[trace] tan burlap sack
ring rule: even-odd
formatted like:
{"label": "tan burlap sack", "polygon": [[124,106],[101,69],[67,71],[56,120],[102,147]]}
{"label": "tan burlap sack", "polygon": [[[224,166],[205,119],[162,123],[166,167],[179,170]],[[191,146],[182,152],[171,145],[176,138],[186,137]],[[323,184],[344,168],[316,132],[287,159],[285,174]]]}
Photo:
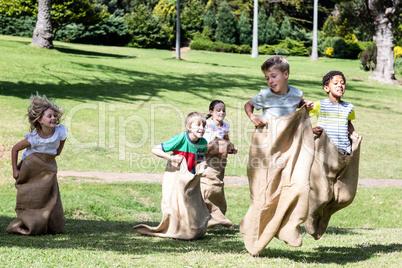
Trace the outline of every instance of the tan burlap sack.
{"label": "tan burlap sack", "polygon": [[247,171],[249,182],[251,204],[240,225],[240,229],[247,250],[254,256],[258,255],[268,244],[272,238],[276,237],[291,246],[301,246],[302,240],[300,225],[307,219],[309,190],[309,177],[314,155],[314,139],[308,112],[303,106],[300,110],[288,115],[268,120],[268,126],[256,127],[252,137],[252,142],[250,150]]}
{"label": "tan burlap sack", "polygon": [[361,139],[350,136],[352,147],[352,151],[351,155],[345,155],[339,151],[335,144],[330,139],[324,130],[320,136],[315,137],[315,157],[310,176],[310,180],[309,213],[308,218],[304,225],[308,233],[312,235],[315,239],[319,239],[325,232],[332,214],[341,209],[349,205],[353,200],[356,194],[358,179],[360,148]]}
{"label": "tan burlap sack", "polygon": [[206,162],[207,166],[201,177],[201,193],[211,217],[208,223],[208,229],[218,225],[222,225],[229,228],[233,228],[233,224],[225,215],[227,209],[227,205],[224,192],[224,176],[227,160],[227,156],[229,153],[233,153],[234,145],[229,141],[217,138],[208,143],[208,150],[206,156]]}
{"label": "tan burlap sack", "polygon": [[163,179],[162,190],[162,202],[161,207],[163,215],[161,223],[156,227],[152,227],[144,224],[140,224],[133,227],[135,232],[146,235],[175,238],[185,240],[190,240],[202,237],[207,232],[207,226],[210,215],[201,196],[200,185],[200,176],[204,170],[205,162],[201,163],[196,166],[196,174],[190,173],[187,168],[187,164],[184,158],[182,162],[178,167],[168,161]]}
{"label": "tan burlap sack", "polygon": [[6,230],[9,233],[17,233],[25,235],[54,234],[64,233],[64,217],[57,179],[57,166],[54,155],[35,153],[28,156],[23,160],[18,178],[16,181],[15,186],[17,189],[16,206],[15,210],[17,214],[17,219],[10,223]]}

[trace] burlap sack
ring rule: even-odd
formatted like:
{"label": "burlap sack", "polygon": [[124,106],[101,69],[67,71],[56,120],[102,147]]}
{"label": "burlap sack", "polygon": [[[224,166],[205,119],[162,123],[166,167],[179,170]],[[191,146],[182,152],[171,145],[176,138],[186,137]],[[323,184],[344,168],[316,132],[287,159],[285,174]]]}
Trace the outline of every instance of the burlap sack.
{"label": "burlap sack", "polygon": [[211,228],[217,225],[222,225],[229,228],[233,228],[233,224],[225,215],[227,209],[227,205],[224,192],[224,176],[228,153],[233,153],[234,145],[229,141],[216,138],[209,143],[206,158],[206,162],[207,166],[201,177],[201,193],[207,208],[211,216],[211,218],[208,223],[208,228]]}
{"label": "burlap sack", "polygon": [[190,240],[202,237],[207,232],[207,225],[210,215],[201,196],[200,185],[200,177],[204,169],[205,162],[201,163],[196,166],[196,174],[190,173],[187,168],[187,164],[184,158],[182,162],[178,167],[168,161],[163,179],[162,190],[162,202],[161,207],[163,215],[161,223],[156,227],[152,227],[144,224],[140,224],[133,227],[135,232],[146,235],[175,238],[185,240]]}
{"label": "burlap sack", "polygon": [[291,114],[269,120],[267,125],[260,127],[256,127],[252,137],[252,142],[250,150],[247,171],[249,182],[251,204],[240,225],[240,229],[247,250],[253,255],[257,255],[266,247],[274,236],[292,246],[301,246],[302,240],[300,225],[307,219],[308,209],[309,181],[310,170],[314,155],[314,139],[307,109],[303,106],[301,109]]}
{"label": "burlap sack", "polygon": [[310,176],[310,180],[309,213],[308,218],[304,225],[308,233],[312,235],[315,239],[319,239],[325,232],[332,214],[341,209],[349,205],[353,200],[356,194],[358,179],[360,148],[361,139],[350,136],[352,147],[352,151],[351,155],[345,155],[339,151],[335,144],[330,139],[324,130],[320,136],[315,137],[315,157]]}
{"label": "burlap sack", "polygon": [[54,234],[64,233],[64,219],[62,206],[57,179],[57,166],[54,155],[35,153],[28,156],[23,160],[18,178],[16,181],[15,186],[17,189],[16,206],[15,210],[17,214],[17,219],[10,223],[6,230],[9,233],[17,233],[25,235]]}

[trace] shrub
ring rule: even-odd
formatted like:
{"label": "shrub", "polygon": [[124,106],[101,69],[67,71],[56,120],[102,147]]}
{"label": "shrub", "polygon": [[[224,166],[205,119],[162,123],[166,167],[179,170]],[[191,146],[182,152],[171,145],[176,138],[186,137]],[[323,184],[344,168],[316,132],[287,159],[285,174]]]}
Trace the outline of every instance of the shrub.
{"label": "shrub", "polygon": [[229,44],[221,42],[214,42],[208,39],[200,38],[196,38],[190,45],[190,49],[195,50],[203,50],[219,52],[238,53],[250,53],[251,51],[251,47],[247,45],[238,46],[238,45],[233,44]]}
{"label": "shrub", "polygon": [[285,40],[281,40],[279,44],[275,46],[278,49],[287,50],[289,54],[289,55],[296,56],[307,56],[308,54],[306,47],[305,47],[303,42],[300,42],[287,38]]}
{"label": "shrub", "polygon": [[398,46],[395,46],[394,49],[394,59],[397,59],[402,58],[402,47]]}
{"label": "shrub", "polygon": [[306,34],[306,30],[305,29],[301,29],[296,26],[295,26],[291,34],[291,39],[298,41],[307,41],[309,39]]}
{"label": "shrub", "polygon": [[36,18],[30,17],[31,16],[14,17],[10,17],[3,15],[0,14],[0,34],[5,35],[9,35],[27,37],[32,37],[32,35],[36,25]]}
{"label": "shrub", "polygon": [[281,49],[275,48],[275,54],[277,55],[281,55],[288,56],[290,54],[288,50],[284,49]]}
{"label": "shrub", "polygon": [[190,44],[190,49],[195,50],[201,50],[214,51],[214,42],[210,40],[207,39],[197,38]]}
{"label": "shrub", "polygon": [[268,55],[275,55],[275,46],[266,44],[259,46],[258,49],[259,54]]}
{"label": "shrub", "polygon": [[242,54],[250,54],[252,50],[251,46],[247,45],[241,45],[240,48],[239,52]]}
{"label": "shrub", "polygon": [[377,49],[375,43],[368,45],[365,50],[361,53],[360,57],[360,61],[365,71],[372,71],[376,66]]}
{"label": "shrub", "polygon": [[395,70],[395,74],[402,75],[402,58],[397,58],[396,60],[395,58],[394,66]]}
{"label": "shrub", "polygon": [[331,47],[326,47],[325,54],[327,57],[333,57],[334,51],[335,50]]}
{"label": "shrub", "polygon": [[129,42],[131,38],[130,33],[128,27],[125,23],[122,10],[116,10],[116,13],[111,15],[107,20],[92,26],[85,27],[84,25],[80,24],[70,24],[64,27],[56,33],[55,38],[57,40],[61,40],[70,42],[75,43],[83,43],[88,44],[103,45],[124,46]]}
{"label": "shrub", "polygon": [[331,38],[327,38],[321,45],[321,50],[326,51],[326,47],[332,47],[333,49],[333,58],[338,58],[357,59],[359,55],[362,50],[359,46],[357,42],[349,40],[344,40],[343,38],[339,37],[335,37]]}

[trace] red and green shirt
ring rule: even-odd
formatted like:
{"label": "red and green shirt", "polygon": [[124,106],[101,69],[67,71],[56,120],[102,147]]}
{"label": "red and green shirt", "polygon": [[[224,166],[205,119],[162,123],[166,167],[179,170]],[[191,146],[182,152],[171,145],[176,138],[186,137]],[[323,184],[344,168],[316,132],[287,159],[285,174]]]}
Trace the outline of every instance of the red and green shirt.
{"label": "red and green shirt", "polygon": [[200,138],[197,142],[193,142],[189,137],[188,133],[186,132],[175,136],[168,141],[161,143],[163,152],[168,152],[173,151],[173,155],[180,155],[184,156],[187,162],[188,167],[188,171],[193,172],[194,167],[197,161],[201,157],[205,155],[207,150],[207,142],[205,138]]}

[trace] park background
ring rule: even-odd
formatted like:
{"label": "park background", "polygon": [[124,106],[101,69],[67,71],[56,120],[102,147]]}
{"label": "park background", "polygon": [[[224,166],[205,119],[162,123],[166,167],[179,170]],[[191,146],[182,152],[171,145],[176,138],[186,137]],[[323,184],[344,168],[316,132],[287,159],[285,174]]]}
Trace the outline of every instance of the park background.
{"label": "park background", "polygon": [[[239,155],[229,157],[228,175],[245,176],[250,138],[253,128],[243,110],[244,103],[253,97],[266,83],[259,66],[269,55],[260,54],[260,58],[254,59],[248,54],[215,52],[191,49],[181,55],[184,60],[177,60],[171,46],[152,48],[101,46],[54,41],[53,50],[39,49],[30,45],[32,38],[9,36],[0,35],[0,107],[1,111],[0,126],[0,228],[4,230],[15,217],[15,190],[11,171],[10,150],[29,130],[25,115],[30,95],[39,92],[53,99],[67,111],[63,123],[69,127],[69,137],[58,164],[60,170],[78,170],[116,172],[163,172],[165,163],[152,155],[150,151],[153,146],[184,130],[184,117],[191,111],[207,112],[210,101],[220,99],[227,103],[227,121],[231,127],[230,137],[239,149]],[[249,205],[248,186],[227,187],[228,216],[236,225],[233,230],[218,228],[209,231],[204,238],[194,241],[183,241],[145,237],[134,234],[131,229],[136,223],[145,222],[156,224],[160,221],[161,184],[86,182],[75,177],[66,177],[59,180],[62,200],[68,222],[66,226],[66,234],[57,236],[24,237],[0,233],[0,262],[12,266],[166,266],[189,267],[212,266],[255,267],[263,265],[305,267],[322,266],[398,267],[401,262],[401,189],[394,187],[359,188],[355,201],[348,207],[334,215],[326,235],[318,242],[304,232],[303,237],[304,245],[300,248],[291,248],[276,240],[272,241],[259,258],[251,258],[245,249],[237,228]],[[360,166],[360,178],[387,179],[401,179],[400,151],[401,121],[401,86],[383,84],[368,78],[371,74],[358,57],[346,59],[322,53],[319,61],[311,61],[308,54],[287,56],[291,66],[289,84],[302,90],[307,100],[317,100],[327,97],[321,86],[321,77],[330,70],[341,70],[347,78],[345,100],[355,104],[357,118],[354,123],[356,129],[363,137]],[[346,43],[354,42],[361,47],[359,54],[370,44],[337,36]],[[396,52],[395,69],[396,79],[402,75]]]}

